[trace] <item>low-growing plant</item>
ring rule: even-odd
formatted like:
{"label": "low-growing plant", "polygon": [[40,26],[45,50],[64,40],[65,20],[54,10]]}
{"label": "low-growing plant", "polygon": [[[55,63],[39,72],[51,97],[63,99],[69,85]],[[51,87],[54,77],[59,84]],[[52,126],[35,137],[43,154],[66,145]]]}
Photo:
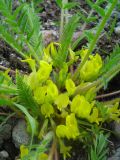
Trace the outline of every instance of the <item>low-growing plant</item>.
{"label": "low-growing plant", "polygon": [[107,158],[107,154],[108,150],[107,145],[107,139],[108,137],[107,136],[102,134],[101,132],[99,135],[96,135],[93,145],[91,148],[90,155],[90,160],[106,160]]}
{"label": "low-growing plant", "polygon": [[[43,159],[53,160],[54,157],[58,158],[57,148],[65,159],[70,155],[71,146],[66,145],[67,140],[78,140],[88,147],[90,143],[91,152],[88,157],[92,160],[94,156],[96,159],[106,158],[106,138],[103,133],[97,134],[93,132],[93,127],[98,127],[100,131],[103,130],[102,125],[106,122],[119,121],[120,112],[119,109],[119,103],[120,99],[118,98],[108,102],[99,102],[96,99],[96,95],[101,88],[106,88],[109,81],[120,72],[120,48],[117,44],[112,53],[103,61],[100,54],[96,53],[95,49],[97,42],[106,23],[118,1],[116,0],[108,0],[107,5],[105,9],[101,7],[101,3],[107,2],[104,0],[97,0],[95,4],[91,1],[87,1],[90,6],[99,13],[101,17],[101,21],[95,28],[94,33],[92,30],[84,31],[84,35],[88,40],[88,45],[77,51],[73,50],[77,43],[75,42],[73,48],[72,41],[73,34],[79,24],[80,16],[76,15],[71,18],[66,20],[67,23],[64,26],[63,21],[65,14],[65,10],[75,6],[75,3],[67,3],[67,1],[62,2],[58,0],[57,2],[62,9],[60,42],[52,42],[44,48],[42,36],[40,29],[40,21],[34,7],[34,2],[30,3],[23,3],[13,10],[12,6],[13,4],[12,0],[1,0],[0,7],[1,18],[0,35],[8,44],[12,46],[23,59],[22,63],[28,63],[31,70],[31,73],[23,74],[16,70],[14,75],[15,83],[9,75],[10,69],[0,72],[0,106],[6,105],[19,114],[24,113],[27,124],[27,129],[31,136],[31,141],[29,147],[21,146],[21,160],[28,159],[32,160]],[[50,131],[52,131],[53,138],[52,145],[48,155],[44,154],[42,158],[39,155],[44,152],[44,146],[43,148],[38,144],[34,146],[34,136],[40,141]],[[93,20],[91,12],[89,19]]]}

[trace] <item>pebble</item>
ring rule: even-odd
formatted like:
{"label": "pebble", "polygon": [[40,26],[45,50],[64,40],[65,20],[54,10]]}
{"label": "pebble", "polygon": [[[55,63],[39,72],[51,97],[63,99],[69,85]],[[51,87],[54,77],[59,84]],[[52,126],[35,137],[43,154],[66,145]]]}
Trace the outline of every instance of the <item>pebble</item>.
{"label": "pebble", "polygon": [[120,26],[117,26],[117,28],[116,26],[114,30],[117,35],[120,35]]}
{"label": "pebble", "polygon": [[7,159],[9,156],[9,154],[4,150],[2,151],[0,151],[0,160],[7,160]]}
{"label": "pebble", "polygon": [[55,41],[58,39],[58,32],[57,32],[53,30],[43,30],[42,32],[44,39],[45,45],[47,46],[50,42]]}
{"label": "pebble", "polygon": [[12,134],[12,138],[14,143],[17,149],[18,148],[23,144],[26,145],[29,143],[30,139],[30,137],[28,133],[27,134],[26,126],[26,122],[23,120],[19,120],[15,127],[13,129]]}
{"label": "pebble", "polygon": [[108,158],[108,160],[120,160],[120,148],[118,148],[115,153],[112,157]]}

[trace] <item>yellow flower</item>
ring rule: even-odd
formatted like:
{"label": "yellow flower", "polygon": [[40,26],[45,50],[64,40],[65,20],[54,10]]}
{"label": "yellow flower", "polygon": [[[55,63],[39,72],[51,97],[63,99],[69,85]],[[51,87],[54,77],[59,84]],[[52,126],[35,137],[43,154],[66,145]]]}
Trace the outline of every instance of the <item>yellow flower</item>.
{"label": "yellow flower", "polygon": [[44,116],[45,114],[45,117],[50,117],[52,113],[53,115],[54,111],[54,110],[52,105],[48,103],[46,103],[42,105],[41,108],[41,112]]}
{"label": "yellow flower", "polygon": [[76,89],[75,84],[72,80],[73,79],[67,79],[65,84],[66,90],[67,90],[69,95],[70,95],[74,94],[75,90]]}
{"label": "yellow flower", "polygon": [[42,60],[40,62],[40,68],[37,73],[38,78],[40,82],[42,82],[46,81],[49,77],[52,70],[52,65]]}
{"label": "yellow flower", "polygon": [[58,125],[56,129],[56,134],[59,138],[63,138],[66,137],[67,133],[67,127],[64,125]]}
{"label": "yellow flower", "polygon": [[66,117],[66,124],[67,128],[68,132],[67,130],[67,135],[66,135],[69,140],[71,138],[74,139],[78,136],[79,136],[79,132],[77,124],[77,119],[76,121],[75,115],[76,114],[72,113]]}
{"label": "yellow flower", "polygon": [[63,138],[67,137],[69,140],[70,138],[75,139],[78,135],[79,137],[79,132],[77,124],[77,119],[76,121],[75,114],[73,113],[69,115],[66,117],[66,125],[61,125],[57,126],[56,130],[56,134],[59,138]]}
{"label": "yellow flower", "polygon": [[23,62],[27,62],[29,65],[32,71],[36,71],[36,67],[35,60],[30,57],[30,58],[24,60],[20,60]]}
{"label": "yellow flower", "polygon": [[94,106],[92,114],[90,115],[88,119],[90,122],[90,123],[94,123],[94,122],[98,124],[99,126],[99,122],[102,120],[99,118],[98,109],[95,107]]}
{"label": "yellow flower", "polygon": [[39,155],[37,160],[48,160],[48,155],[44,153],[43,153]]}
{"label": "yellow flower", "polygon": [[47,90],[46,101],[48,101],[52,103],[56,98],[58,95],[58,89],[56,85],[50,80],[48,80],[47,83]]}
{"label": "yellow flower", "polygon": [[77,95],[77,97],[76,95],[72,101],[71,106],[71,112],[75,113],[78,117],[85,118],[87,119],[89,117],[91,110],[93,106],[93,104],[91,104],[86,100],[84,96]]}
{"label": "yellow flower", "polygon": [[43,59],[47,61],[48,62],[52,62],[52,59],[56,56],[57,52],[56,46],[59,46],[61,44],[51,42],[44,50],[44,55]]}
{"label": "yellow flower", "polygon": [[64,94],[61,94],[56,98],[55,103],[57,106],[57,107],[60,111],[68,106],[69,102],[69,98],[67,94],[66,93],[62,93]]}
{"label": "yellow flower", "polygon": [[94,55],[96,56],[92,56],[91,54],[90,59],[89,61],[88,59],[80,71],[80,76],[82,80],[87,81],[92,81],[98,77],[99,75],[100,70],[102,66],[102,60],[99,54]]}
{"label": "yellow flower", "polygon": [[22,158],[28,155],[29,151],[28,148],[23,145],[21,145],[20,148],[20,157]]}
{"label": "yellow flower", "polygon": [[34,90],[34,97],[38,104],[43,104],[45,100],[45,96],[47,92],[47,86],[42,86],[44,87],[39,87]]}
{"label": "yellow flower", "polygon": [[39,81],[37,77],[37,72],[32,72],[29,76],[25,75],[24,78],[25,83],[28,85],[29,85],[29,87],[33,90],[34,90],[38,87],[39,83]]}
{"label": "yellow flower", "polygon": [[88,51],[88,49],[82,49],[80,52],[81,59],[83,60]]}

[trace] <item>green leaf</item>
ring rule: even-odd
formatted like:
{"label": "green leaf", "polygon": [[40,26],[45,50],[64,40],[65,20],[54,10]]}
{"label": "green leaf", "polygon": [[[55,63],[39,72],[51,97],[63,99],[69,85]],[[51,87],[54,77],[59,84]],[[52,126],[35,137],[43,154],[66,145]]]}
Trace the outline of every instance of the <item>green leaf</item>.
{"label": "green leaf", "polygon": [[14,103],[15,106],[24,113],[27,118],[31,128],[32,133],[32,137],[31,144],[32,145],[33,136],[35,135],[37,128],[36,124],[36,120],[32,117],[24,106],[16,103]]}
{"label": "green leaf", "polygon": [[[33,144],[32,149],[32,151],[28,153],[29,154],[25,156],[22,160],[37,160],[39,156],[39,160],[43,160],[43,158],[45,160],[47,160],[48,158],[46,153],[45,152],[49,149],[49,145],[53,138],[53,132],[49,131],[51,132],[49,132],[44,136],[42,141],[41,141],[39,145],[35,145],[35,147]],[[44,154],[45,155],[45,159],[44,158]]]}
{"label": "green leaf", "polygon": [[107,141],[108,135],[103,135],[103,133],[99,133],[101,134],[97,134],[94,140],[93,146],[91,148],[90,157],[89,155],[90,159],[90,160],[94,160],[92,159],[97,160],[106,160],[108,149],[107,145]]}
{"label": "green leaf", "polygon": [[89,42],[91,42],[93,40],[94,36],[95,35],[91,32],[93,31],[87,31],[87,29],[84,33],[86,36]]}
{"label": "green leaf", "polygon": [[12,95],[17,95],[17,91],[18,90],[7,87],[0,87],[0,92],[1,94]]}
{"label": "green leaf", "polygon": [[68,3],[63,5],[63,9],[70,9],[78,5],[80,3],[74,2],[70,2]]}
{"label": "green leaf", "polygon": [[113,0],[107,0],[111,3],[113,3]]}
{"label": "green leaf", "polygon": [[86,22],[88,22],[88,23],[96,21],[98,18],[97,16],[92,16],[88,18],[87,17]]}
{"label": "green leaf", "polygon": [[10,104],[12,104],[11,100],[9,100],[6,98],[0,98],[0,106],[12,105]]}
{"label": "green leaf", "polygon": [[33,94],[29,86],[24,82],[22,77],[21,77],[18,73],[16,77],[17,83],[17,87],[18,97],[21,104],[25,107],[31,111],[32,115],[37,116],[39,113],[38,105],[34,99],[33,96]]}
{"label": "green leaf", "polygon": [[63,68],[62,67],[60,71],[58,75],[57,73],[57,77],[58,79],[57,80],[59,88],[63,88],[65,84],[66,79],[68,74],[68,67],[66,63],[65,65],[64,63]]}
{"label": "green leaf", "polygon": [[86,16],[80,11],[78,14],[83,21],[86,22],[88,21]]}
{"label": "green leaf", "polygon": [[106,0],[97,0],[96,4],[100,6],[102,4],[108,1]]}
{"label": "green leaf", "polygon": [[98,13],[102,16],[100,17],[103,17],[105,16],[105,12],[103,8],[97,5],[93,5],[93,9],[95,9],[97,13]]}
{"label": "green leaf", "polygon": [[62,0],[56,0],[57,5],[58,5],[61,9],[63,5],[62,4]]}
{"label": "green leaf", "polygon": [[85,37],[85,34],[83,32],[80,37],[76,40],[74,41],[71,48],[72,48],[73,51],[80,43]]}
{"label": "green leaf", "polygon": [[63,65],[67,58],[68,53],[68,49],[71,44],[72,39],[73,35],[74,32],[77,27],[79,18],[78,16],[74,16],[69,20],[68,24],[65,25],[64,30],[62,34],[60,42],[61,46],[59,48],[58,53],[54,59],[54,65],[55,65],[60,68],[62,68]]}
{"label": "green leaf", "polygon": [[94,4],[91,0],[87,0],[87,2],[90,6],[92,8],[103,17],[105,16],[105,12],[104,9],[97,4]]}
{"label": "green leaf", "polygon": [[103,74],[110,70],[111,69],[116,65],[120,63],[120,46],[119,45],[115,45],[117,46],[113,49],[113,52],[109,55],[111,56],[108,56],[105,60],[105,62],[101,70],[101,74]]}
{"label": "green leaf", "polygon": [[22,52],[23,48],[22,49],[21,45],[19,45],[12,34],[8,32],[8,31],[4,26],[0,25],[0,37],[3,39],[12,47],[22,56],[25,57],[25,53]]}
{"label": "green leaf", "polygon": [[8,1],[10,0],[2,0],[2,1],[0,4],[0,12],[2,15],[1,23],[0,28],[0,36],[8,43],[21,55],[25,58],[26,58],[26,51],[28,56],[32,55],[38,62],[39,57],[40,59],[42,55],[43,54],[42,49],[43,45],[41,31],[40,33],[41,25],[40,20],[33,6],[27,3],[23,3],[12,11],[11,10],[9,6],[12,4],[13,6],[12,0]]}

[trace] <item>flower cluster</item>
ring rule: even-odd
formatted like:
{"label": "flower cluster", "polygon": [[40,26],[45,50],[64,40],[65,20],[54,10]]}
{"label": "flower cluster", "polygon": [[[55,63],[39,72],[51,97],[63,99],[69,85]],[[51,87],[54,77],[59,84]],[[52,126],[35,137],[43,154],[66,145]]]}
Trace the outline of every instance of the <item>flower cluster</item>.
{"label": "flower cluster", "polygon": [[[80,76],[81,80],[86,81],[92,81],[94,80],[99,76],[100,70],[102,67],[102,60],[99,54],[95,54],[97,55],[91,55],[89,56],[89,60],[87,60],[83,67],[80,71]],[[81,58],[83,59],[88,50],[83,50],[81,53]]]}
{"label": "flower cluster", "polygon": [[[95,88],[92,88],[89,90],[84,94],[78,94],[76,95],[74,94],[76,90],[77,86],[68,73],[69,72],[67,62],[61,69],[58,74],[57,80],[55,81],[52,77],[54,69],[54,66],[52,58],[56,53],[57,55],[57,50],[55,49],[54,44],[50,44],[44,51],[44,60],[40,60],[39,68],[36,70],[35,62],[31,58],[24,61],[28,62],[32,70],[32,72],[29,76],[25,76],[24,78],[25,82],[29,85],[32,91],[34,99],[35,99],[39,106],[40,113],[42,114],[44,118],[52,118],[56,120],[56,115],[60,114],[59,115],[59,118],[63,119],[61,123],[61,121],[55,122],[56,124],[56,134],[59,138],[63,138],[65,137],[69,139],[73,138],[74,139],[78,137],[80,135],[77,123],[77,118],[85,119],[87,121],[91,123],[95,123],[99,124],[102,121],[104,121],[102,117],[103,116],[101,110],[97,107],[96,102],[94,99],[95,95]],[[82,86],[84,86],[92,81],[98,77],[103,63],[102,62],[100,55],[96,54],[97,55],[91,55],[84,65],[80,71],[80,79],[78,80],[82,80],[80,84]],[[87,49],[82,49],[80,52],[81,60],[83,60],[88,51]],[[77,59],[75,54],[70,48],[70,55],[74,61]],[[108,108],[106,114],[110,116],[114,116],[114,114],[109,114],[113,111],[109,109]],[[60,87],[62,87],[63,91],[60,90]],[[115,117],[118,117],[118,113],[117,116]]]}
{"label": "flower cluster", "polygon": [[66,117],[66,125],[61,125],[57,126],[56,133],[59,138],[62,138],[67,137],[68,139],[72,138],[75,139],[78,135],[79,137],[79,130],[77,125],[77,121],[75,117],[75,115],[76,114],[72,113]]}

